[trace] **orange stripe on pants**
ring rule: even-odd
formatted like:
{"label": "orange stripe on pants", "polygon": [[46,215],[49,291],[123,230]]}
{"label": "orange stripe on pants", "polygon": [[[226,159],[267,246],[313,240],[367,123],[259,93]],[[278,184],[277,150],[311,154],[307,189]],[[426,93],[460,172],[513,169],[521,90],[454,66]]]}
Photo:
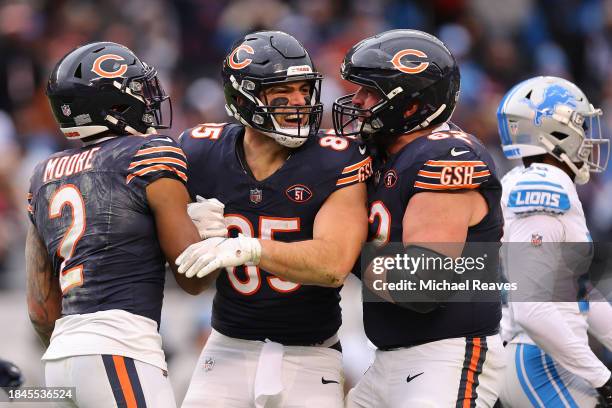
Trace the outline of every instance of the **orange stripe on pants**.
{"label": "orange stripe on pants", "polygon": [[466,388],[463,403],[463,408],[468,408],[470,407],[473,390],[474,378],[475,373],[477,369],[478,361],[480,356],[481,344],[481,339],[477,337],[473,339],[473,344],[472,355],[466,379]]}
{"label": "orange stripe on pants", "polygon": [[128,408],[137,408],[137,404],[130,380],[127,372],[123,356],[112,355],[113,360],[122,391]]}

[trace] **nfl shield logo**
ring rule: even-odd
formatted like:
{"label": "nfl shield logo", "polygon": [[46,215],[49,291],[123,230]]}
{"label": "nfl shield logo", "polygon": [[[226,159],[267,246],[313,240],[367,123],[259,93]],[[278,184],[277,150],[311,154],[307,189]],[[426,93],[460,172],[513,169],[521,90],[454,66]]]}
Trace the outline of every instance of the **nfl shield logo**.
{"label": "nfl shield logo", "polygon": [[533,233],[531,239],[531,244],[536,247],[538,247],[542,245],[542,235],[535,233]]}
{"label": "nfl shield logo", "polygon": [[61,106],[62,114],[63,112],[64,116],[68,116],[67,117],[71,115],[71,110],[69,105],[65,104]]}
{"label": "nfl shield logo", "polygon": [[250,197],[249,195],[250,200],[253,204],[257,204],[261,202],[262,200],[262,190],[257,188],[253,188],[251,189],[250,190]]}
{"label": "nfl shield logo", "polygon": [[205,372],[211,371],[213,369],[214,365],[215,364],[213,359],[210,357],[206,357],[205,361],[203,365],[203,368]]}

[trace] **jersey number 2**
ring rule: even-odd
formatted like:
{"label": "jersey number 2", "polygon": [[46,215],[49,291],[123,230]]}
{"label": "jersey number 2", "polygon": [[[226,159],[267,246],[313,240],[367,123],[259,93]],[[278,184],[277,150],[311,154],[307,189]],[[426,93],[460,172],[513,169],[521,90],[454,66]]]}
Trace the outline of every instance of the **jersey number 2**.
{"label": "jersey number 2", "polygon": [[[247,278],[243,280],[239,279],[236,266],[227,272],[230,283],[235,290],[241,294],[249,296],[255,294],[261,286],[261,275],[259,267],[251,265],[249,266],[244,266]],[[291,232],[300,230],[300,218],[284,218],[260,216],[259,221],[259,238],[272,240],[275,232]],[[228,224],[228,229],[236,229],[241,233],[248,237],[255,237],[255,232],[253,226],[247,218],[239,214],[226,214],[225,217]],[[271,276],[267,276],[267,284],[274,290],[281,293],[293,292],[302,285]]]}
{"label": "jersey number 2", "polygon": [[84,233],[86,225],[85,208],[83,198],[78,188],[72,184],[67,184],[58,189],[53,195],[50,201],[49,208],[49,218],[53,219],[61,217],[63,208],[67,205],[71,207],[72,222],[66,231],[57,249],[57,255],[63,259],[60,270],[60,285],[63,295],[72,288],[83,285],[83,264],[77,265],[66,270],[66,266],[70,258],[73,256],[76,245]]}

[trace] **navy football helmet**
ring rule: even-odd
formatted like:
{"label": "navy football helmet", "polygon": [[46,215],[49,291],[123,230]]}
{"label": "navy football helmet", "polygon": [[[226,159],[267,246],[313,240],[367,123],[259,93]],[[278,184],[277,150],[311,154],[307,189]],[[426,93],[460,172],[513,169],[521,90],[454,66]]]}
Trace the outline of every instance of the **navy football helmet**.
{"label": "navy football helmet", "polygon": [[346,95],[337,99],[333,106],[333,119],[336,132],[341,135],[360,135],[366,139],[371,136],[378,141],[388,143],[400,135],[446,121],[450,118],[458,98],[460,83],[459,69],[453,56],[444,44],[434,36],[421,31],[401,29],[388,31],[363,40],[351,48],[346,55],[341,67],[341,74],[344,79],[361,86],[376,90],[381,98],[380,102],[367,109],[352,103],[353,94]]}
{"label": "navy football helmet", "polygon": [[[84,139],[109,131],[117,135],[150,133],[155,129],[170,128],[172,119],[172,110],[169,97],[163,90],[155,69],[143,62],[129,49],[119,44],[108,42],[97,42],[82,46],[68,53],[55,67],[49,79],[46,92],[54,115],[63,133],[70,139]],[[166,103],[164,109],[170,118],[164,118],[161,107]]]}
{"label": "navy football helmet", "polygon": [[[317,72],[307,50],[292,36],[280,31],[261,31],[247,35],[235,42],[223,63],[222,73],[227,113],[245,125],[255,129],[275,139],[279,144],[292,148],[302,145],[308,137],[317,133],[322,119],[323,106],[320,102],[320,90],[322,75]],[[306,81],[310,83],[310,100],[304,105],[295,106],[285,105],[273,105],[262,96],[262,92],[266,87],[297,81]],[[297,127],[282,127],[277,119],[279,115],[296,117]],[[302,120],[306,114],[308,121]]]}

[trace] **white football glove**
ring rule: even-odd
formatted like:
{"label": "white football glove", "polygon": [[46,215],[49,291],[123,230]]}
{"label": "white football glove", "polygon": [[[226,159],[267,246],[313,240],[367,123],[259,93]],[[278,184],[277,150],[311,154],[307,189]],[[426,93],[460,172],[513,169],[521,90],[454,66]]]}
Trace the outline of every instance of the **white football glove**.
{"label": "white football glove", "polygon": [[194,276],[201,278],[220,268],[238,266],[246,264],[255,265],[259,263],[261,255],[261,245],[257,239],[246,237],[241,234],[236,238],[226,238],[214,237],[191,245],[177,257],[175,262],[178,267],[178,273],[184,273],[186,277],[190,278]]}
{"label": "white football glove", "polygon": [[224,217],[224,204],[215,198],[209,199],[205,199],[198,195],[196,198],[197,202],[188,204],[187,209],[188,214],[196,226],[201,238],[205,239],[213,237],[227,237],[228,232]]}

